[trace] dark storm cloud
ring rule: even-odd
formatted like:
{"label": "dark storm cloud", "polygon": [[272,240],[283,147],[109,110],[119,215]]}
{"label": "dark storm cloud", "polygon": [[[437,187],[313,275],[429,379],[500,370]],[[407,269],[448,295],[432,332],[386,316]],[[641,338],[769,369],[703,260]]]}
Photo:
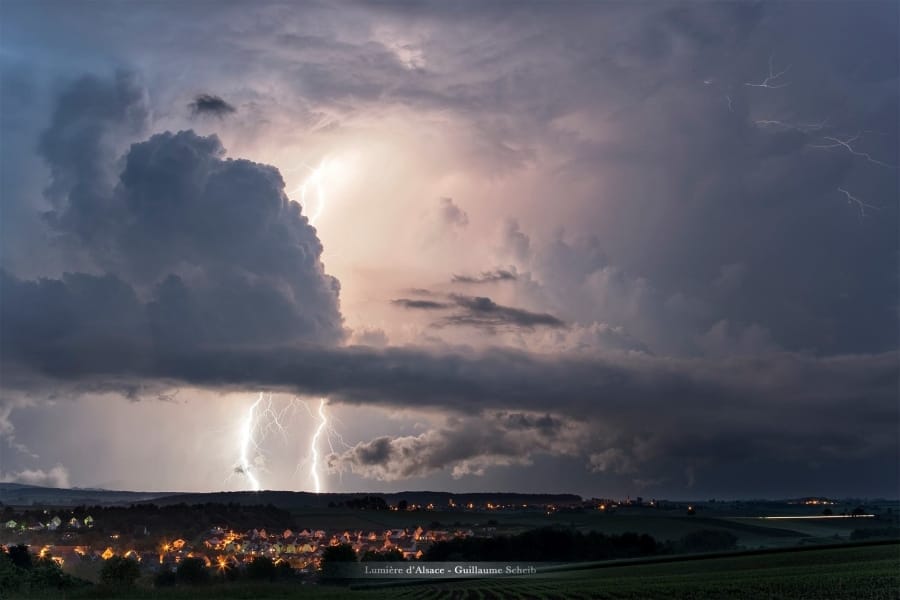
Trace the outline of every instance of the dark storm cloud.
{"label": "dark storm cloud", "polygon": [[[120,74],[112,81],[83,77],[63,91],[49,128],[42,136],[41,152],[52,172],[49,193],[55,206],[47,220],[66,245],[84,256],[94,274],[70,273],[59,279],[20,281],[4,271],[4,337],[40,363],[64,365],[70,360],[57,352],[62,338],[75,343],[97,333],[84,348],[94,347],[114,364],[136,358],[128,352],[152,352],[152,347],[221,347],[308,341],[333,343],[345,337],[338,305],[339,283],[324,273],[320,259],[322,246],[299,206],[286,197],[282,178],[276,168],[243,160],[226,159],[224,149],[216,136],[202,137],[191,131],[158,134],[132,145],[120,162],[111,151],[109,140],[124,127],[135,132],[146,115],[143,92],[130,75]],[[29,318],[30,306],[43,306],[47,317],[38,322]],[[43,357],[35,356],[41,339],[47,343]]]}
{"label": "dark storm cloud", "polygon": [[[176,345],[132,346],[115,330],[111,335],[91,328],[74,331],[50,319],[56,335],[43,333],[44,345],[25,343],[48,315],[28,312],[24,306],[45,308],[49,303],[33,290],[29,297],[17,288],[31,286],[7,280],[2,283],[5,296],[0,317],[8,324],[14,316],[19,325],[0,340],[4,383],[7,389],[51,386],[66,393],[106,389],[118,390],[123,383],[189,385],[230,390],[261,388],[328,397],[335,402],[423,409],[429,406],[463,418],[499,412],[542,412],[553,406],[555,421],[581,423],[586,436],[559,435],[559,426],[535,417],[494,419],[498,424],[483,440],[490,440],[498,428],[508,432],[470,451],[449,435],[408,436],[420,440],[384,441],[343,458],[344,467],[389,479],[425,473],[441,464],[460,473],[479,473],[492,464],[521,464],[520,440],[509,431],[529,430],[529,445],[544,439],[534,452],[556,456],[590,454],[581,467],[632,477],[670,476],[692,465],[700,472],[715,472],[733,461],[730,454],[716,449],[726,441],[728,447],[752,453],[754,464],[775,468],[780,461],[828,461],[836,470],[896,455],[898,353],[824,358],[784,353],[710,360],[625,355],[593,356],[542,356],[502,349],[433,352],[420,348],[374,348],[280,347],[237,350],[207,350]],[[403,447],[423,454],[448,452],[446,459],[423,461],[403,454]],[[585,442],[576,450],[568,446],[574,438]],[[364,457],[378,465],[364,471]],[[40,290],[54,296],[56,284]]]}
{"label": "dark storm cloud", "polygon": [[506,281],[515,281],[518,275],[513,271],[502,269],[494,269],[496,270],[482,272],[479,276],[453,275],[452,282],[456,283],[473,284],[492,283]]}
{"label": "dark storm cloud", "polygon": [[193,101],[188,105],[193,115],[208,115],[223,118],[232,113],[236,112],[236,108],[217,95],[204,94],[200,94],[195,97]]}
{"label": "dark storm cloud", "polygon": [[566,326],[563,321],[550,314],[533,312],[519,308],[501,305],[486,297],[451,294],[447,296],[448,302],[440,302],[432,300],[412,299],[404,298],[393,300],[392,303],[407,309],[433,310],[462,309],[443,318],[435,324],[442,326],[447,325],[468,326],[491,330],[506,328],[532,329],[539,326],[543,326],[556,328]]}
{"label": "dark storm cloud", "polygon": [[548,415],[536,415],[517,412],[497,412],[474,418],[453,419],[444,426],[415,436],[390,437],[384,436],[360,443],[344,452],[331,454],[327,460],[330,469],[340,472],[348,471],[365,477],[388,481],[425,476],[435,472],[448,470],[455,479],[469,474],[482,475],[487,467],[501,465],[530,464],[533,456],[539,454],[569,455],[578,453],[578,445],[583,435],[576,426]]}
{"label": "dark storm cloud", "polygon": [[450,296],[457,306],[465,311],[444,318],[443,323],[449,325],[464,325],[477,327],[489,330],[506,327],[529,329],[539,326],[552,327],[556,328],[566,326],[563,321],[550,314],[533,312],[518,308],[500,305],[487,297],[455,295]]}
{"label": "dark storm cloud", "polygon": [[452,304],[428,300],[412,299],[401,298],[399,299],[392,300],[392,303],[401,307],[410,309],[433,310],[441,310],[449,308],[453,306]]}
{"label": "dark storm cloud", "polygon": [[[637,342],[657,356],[554,358],[499,350],[434,354],[419,349],[349,350],[268,344],[266,317],[290,291],[291,270],[282,270],[260,314],[228,307],[249,306],[256,266],[249,261],[221,276],[211,251],[196,261],[191,246],[166,235],[153,242],[166,217],[151,231],[149,257],[123,242],[122,206],[110,191],[120,183],[107,156],[114,136],[142,125],[141,102],[127,82],[83,86],[102,110],[66,116],[81,100],[60,105],[53,160],[52,223],[99,266],[85,274],[34,281],[3,275],[3,386],[144,386],[160,380],[239,388],[250,385],[326,394],[340,401],[406,406],[426,405],[475,414],[491,405],[542,411],[550,404],[597,427],[588,467],[604,474],[645,472],[648,480],[690,468],[737,490],[736,479],[860,482],[859,473],[896,491],[898,282],[896,170],[879,166],[841,147],[815,148],[863,132],[862,150],[888,164],[897,165],[897,3],[778,4],[520,3],[362,5],[364,33],[302,16],[326,32],[312,36],[286,33],[303,25],[285,18],[294,8],[269,12],[260,31],[248,30],[235,48],[228,36],[209,37],[190,20],[179,19],[194,58],[208,53],[227,76],[263,62],[296,86],[299,101],[352,116],[396,106],[446,118],[465,138],[465,169],[492,176],[550,155],[561,167],[557,174],[544,172],[578,228],[545,244],[538,236],[547,222],[547,197],[518,199],[500,245],[506,256],[518,261],[523,299],[591,333]],[[406,62],[387,40],[371,40],[369,20],[402,31],[421,31],[420,59]],[[779,69],[790,64],[790,86],[777,90],[744,86],[764,79],[772,54]],[[89,9],[59,6],[35,21],[49,28],[55,16],[91,18]],[[221,315],[194,332],[194,317],[214,301]],[[181,160],[174,141],[158,142],[176,174]],[[839,187],[876,206],[865,218]],[[252,348],[229,346],[263,321]],[[122,327],[97,322],[94,297]],[[246,171],[276,187],[272,174],[257,166]],[[159,190],[168,182],[166,162],[156,169]],[[232,19],[240,15],[227,6],[214,18]],[[327,309],[325,330],[333,331],[335,310]],[[263,242],[250,235],[243,255]],[[767,120],[789,124],[774,128],[757,122]],[[209,293],[195,302],[195,285]],[[24,2],[4,10],[29,11]],[[154,212],[134,214],[154,223]],[[188,223],[205,232],[203,218]],[[683,358],[704,351],[711,359]],[[287,314],[302,304],[292,298]]]}

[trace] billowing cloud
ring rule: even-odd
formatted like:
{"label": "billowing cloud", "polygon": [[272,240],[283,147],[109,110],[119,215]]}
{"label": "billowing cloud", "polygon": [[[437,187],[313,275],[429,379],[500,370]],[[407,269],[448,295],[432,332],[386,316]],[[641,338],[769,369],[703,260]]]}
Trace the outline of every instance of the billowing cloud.
{"label": "billowing cloud", "polygon": [[578,426],[547,414],[542,415],[517,412],[490,412],[482,418],[451,419],[445,426],[414,436],[389,437],[383,436],[357,445],[343,452],[329,455],[328,460],[329,469],[339,472],[349,471],[367,478],[389,481],[425,476],[440,471],[449,471],[454,478],[470,475],[483,475],[487,467],[530,464],[533,456],[538,454],[569,455],[577,453],[579,444],[584,435]]}
{"label": "billowing cloud", "polygon": [[207,115],[222,118],[232,113],[236,112],[236,108],[218,96],[209,94],[198,94],[189,105],[193,115]]}
{"label": "billowing cloud", "polygon": [[26,469],[16,472],[4,474],[0,480],[4,482],[10,482],[49,487],[65,488],[69,487],[69,474],[67,469],[61,464],[57,465],[47,470],[37,469]]}
{"label": "billowing cloud", "polygon": [[[510,469],[510,487],[562,473],[589,492],[613,483],[647,481],[666,492],[692,482],[727,491],[771,480],[773,489],[896,490],[897,294],[897,6],[832,3],[813,11],[803,4],[472,4],[463,11],[440,4],[347,6],[339,14],[318,3],[292,9],[266,2],[240,36],[219,35],[245,14],[239,4],[173,15],[165,5],[102,9],[105,28],[95,28],[99,8],[35,2],[3,5],[9,28],[2,45],[3,207],[2,390],[71,395],[112,388],[134,397],[156,397],[156,387],[261,388],[327,395],[331,401],[482,417],[500,409],[578,420],[591,434],[576,456],[551,450],[533,455],[533,470]],[[328,183],[329,206],[314,233],[283,195],[282,174],[295,188],[326,155],[344,165]],[[152,93],[145,94],[136,75],[81,78],[49,107],[50,92],[79,68],[95,71],[104,59],[140,66]],[[196,90],[215,90],[241,110],[225,119],[189,118],[184,103]],[[434,476],[471,461],[470,474],[511,459],[505,449],[489,447],[470,457],[435,462]],[[370,450],[445,444],[443,436],[392,432]],[[319,237],[327,243],[329,272],[341,274],[343,308],[357,347],[345,347],[336,283],[321,270]],[[416,314],[384,299],[414,284],[434,290],[405,296],[434,304]],[[770,89],[744,85],[763,80],[772,56],[778,70],[792,64],[787,87]],[[180,34],[162,42],[141,26],[148,21],[177,24]],[[24,408],[14,430],[16,442],[51,450],[29,440]],[[492,265],[515,266],[515,280],[477,274]],[[491,293],[452,298],[449,292],[480,284]],[[221,146],[258,162],[227,160]],[[73,31],[94,33],[90,48]],[[503,445],[518,448],[498,424]],[[28,151],[37,145],[45,166]]]}

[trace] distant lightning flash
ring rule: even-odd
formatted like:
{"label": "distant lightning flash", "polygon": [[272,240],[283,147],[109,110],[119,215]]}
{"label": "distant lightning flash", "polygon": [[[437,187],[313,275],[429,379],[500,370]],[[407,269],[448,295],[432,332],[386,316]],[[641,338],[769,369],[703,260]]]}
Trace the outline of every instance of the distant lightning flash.
{"label": "distant lightning flash", "polygon": [[842,193],[846,197],[848,204],[856,204],[860,212],[860,218],[865,217],[866,215],[866,209],[879,210],[879,207],[868,203],[853,195],[848,191],[838,186],[838,191]]}
{"label": "distant lightning flash", "polygon": [[829,142],[828,144],[810,145],[810,147],[820,149],[843,148],[847,150],[852,155],[863,158],[870,163],[890,169],[896,169],[896,166],[881,161],[874,158],[868,153],[857,150],[854,146],[862,137],[862,133],[857,133],[856,135],[843,139],[832,136],[826,136],[823,138]]}
{"label": "distant lightning flash", "polygon": [[789,82],[779,82],[778,80],[790,70],[791,66],[789,64],[785,69],[775,74],[773,64],[774,58],[774,54],[769,57],[769,68],[768,75],[761,83],[744,83],[745,86],[773,89],[777,89],[785,87],[789,85]]}
{"label": "distant lightning flash", "polygon": [[[328,157],[324,157],[317,168],[313,168],[306,164],[302,164],[301,168],[310,172],[304,181],[292,192],[300,194],[300,202],[304,209],[309,209],[309,222],[314,226],[323,213],[327,202],[327,196],[325,190],[325,184],[331,162]],[[310,206],[310,199],[315,198],[314,208]]]}

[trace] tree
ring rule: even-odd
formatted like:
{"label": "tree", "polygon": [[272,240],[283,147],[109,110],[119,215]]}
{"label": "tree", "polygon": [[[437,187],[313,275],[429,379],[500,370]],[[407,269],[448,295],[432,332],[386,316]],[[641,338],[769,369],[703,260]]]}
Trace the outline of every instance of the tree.
{"label": "tree", "polygon": [[272,559],[264,556],[256,556],[248,565],[246,571],[248,579],[260,581],[265,580],[274,580],[277,573],[276,567]]}
{"label": "tree", "polygon": [[137,579],[140,577],[140,567],[136,560],[119,556],[114,556],[105,561],[100,571],[100,579],[103,584],[113,587],[132,587]]}
{"label": "tree", "polygon": [[350,563],[355,563],[357,559],[356,553],[350,545],[344,544],[334,546],[330,546],[324,550],[322,555],[321,566],[323,574],[326,579],[339,579],[341,576],[341,566]]}
{"label": "tree", "polygon": [[189,585],[198,585],[206,582],[209,578],[209,573],[203,560],[198,558],[189,557],[181,560],[176,570],[176,576],[178,581]]}
{"label": "tree", "polygon": [[27,546],[23,544],[8,547],[8,555],[12,563],[17,567],[25,569],[31,569],[33,565],[33,561],[32,556]]}
{"label": "tree", "polygon": [[398,502],[397,507],[398,511],[406,511],[408,508],[408,502],[404,499],[402,499]]}

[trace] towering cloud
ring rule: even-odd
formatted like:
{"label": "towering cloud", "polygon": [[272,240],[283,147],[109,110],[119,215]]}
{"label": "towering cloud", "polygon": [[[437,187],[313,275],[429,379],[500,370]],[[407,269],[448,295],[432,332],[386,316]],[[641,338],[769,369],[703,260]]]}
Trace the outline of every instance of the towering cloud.
{"label": "towering cloud", "polygon": [[53,121],[42,139],[42,152],[54,176],[49,191],[56,207],[48,216],[52,227],[91,264],[90,272],[68,273],[61,278],[24,281],[2,272],[3,368],[25,363],[57,373],[77,367],[72,353],[93,356],[89,360],[122,367],[150,360],[165,348],[232,348],[304,343],[335,344],[344,338],[337,280],[325,274],[320,259],[322,246],[299,205],[285,195],[284,182],[275,168],[245,160],[226,159],[224,148],[215,136],[203,137],[191,131],[158,134],[131,146],[121,163],[115,162],[108,146],[113,134],[124,127],[136,129],[144,114],[141,93],[130,76],[120,75],[112,83],[90,78],[79,80],[61,96]]}

